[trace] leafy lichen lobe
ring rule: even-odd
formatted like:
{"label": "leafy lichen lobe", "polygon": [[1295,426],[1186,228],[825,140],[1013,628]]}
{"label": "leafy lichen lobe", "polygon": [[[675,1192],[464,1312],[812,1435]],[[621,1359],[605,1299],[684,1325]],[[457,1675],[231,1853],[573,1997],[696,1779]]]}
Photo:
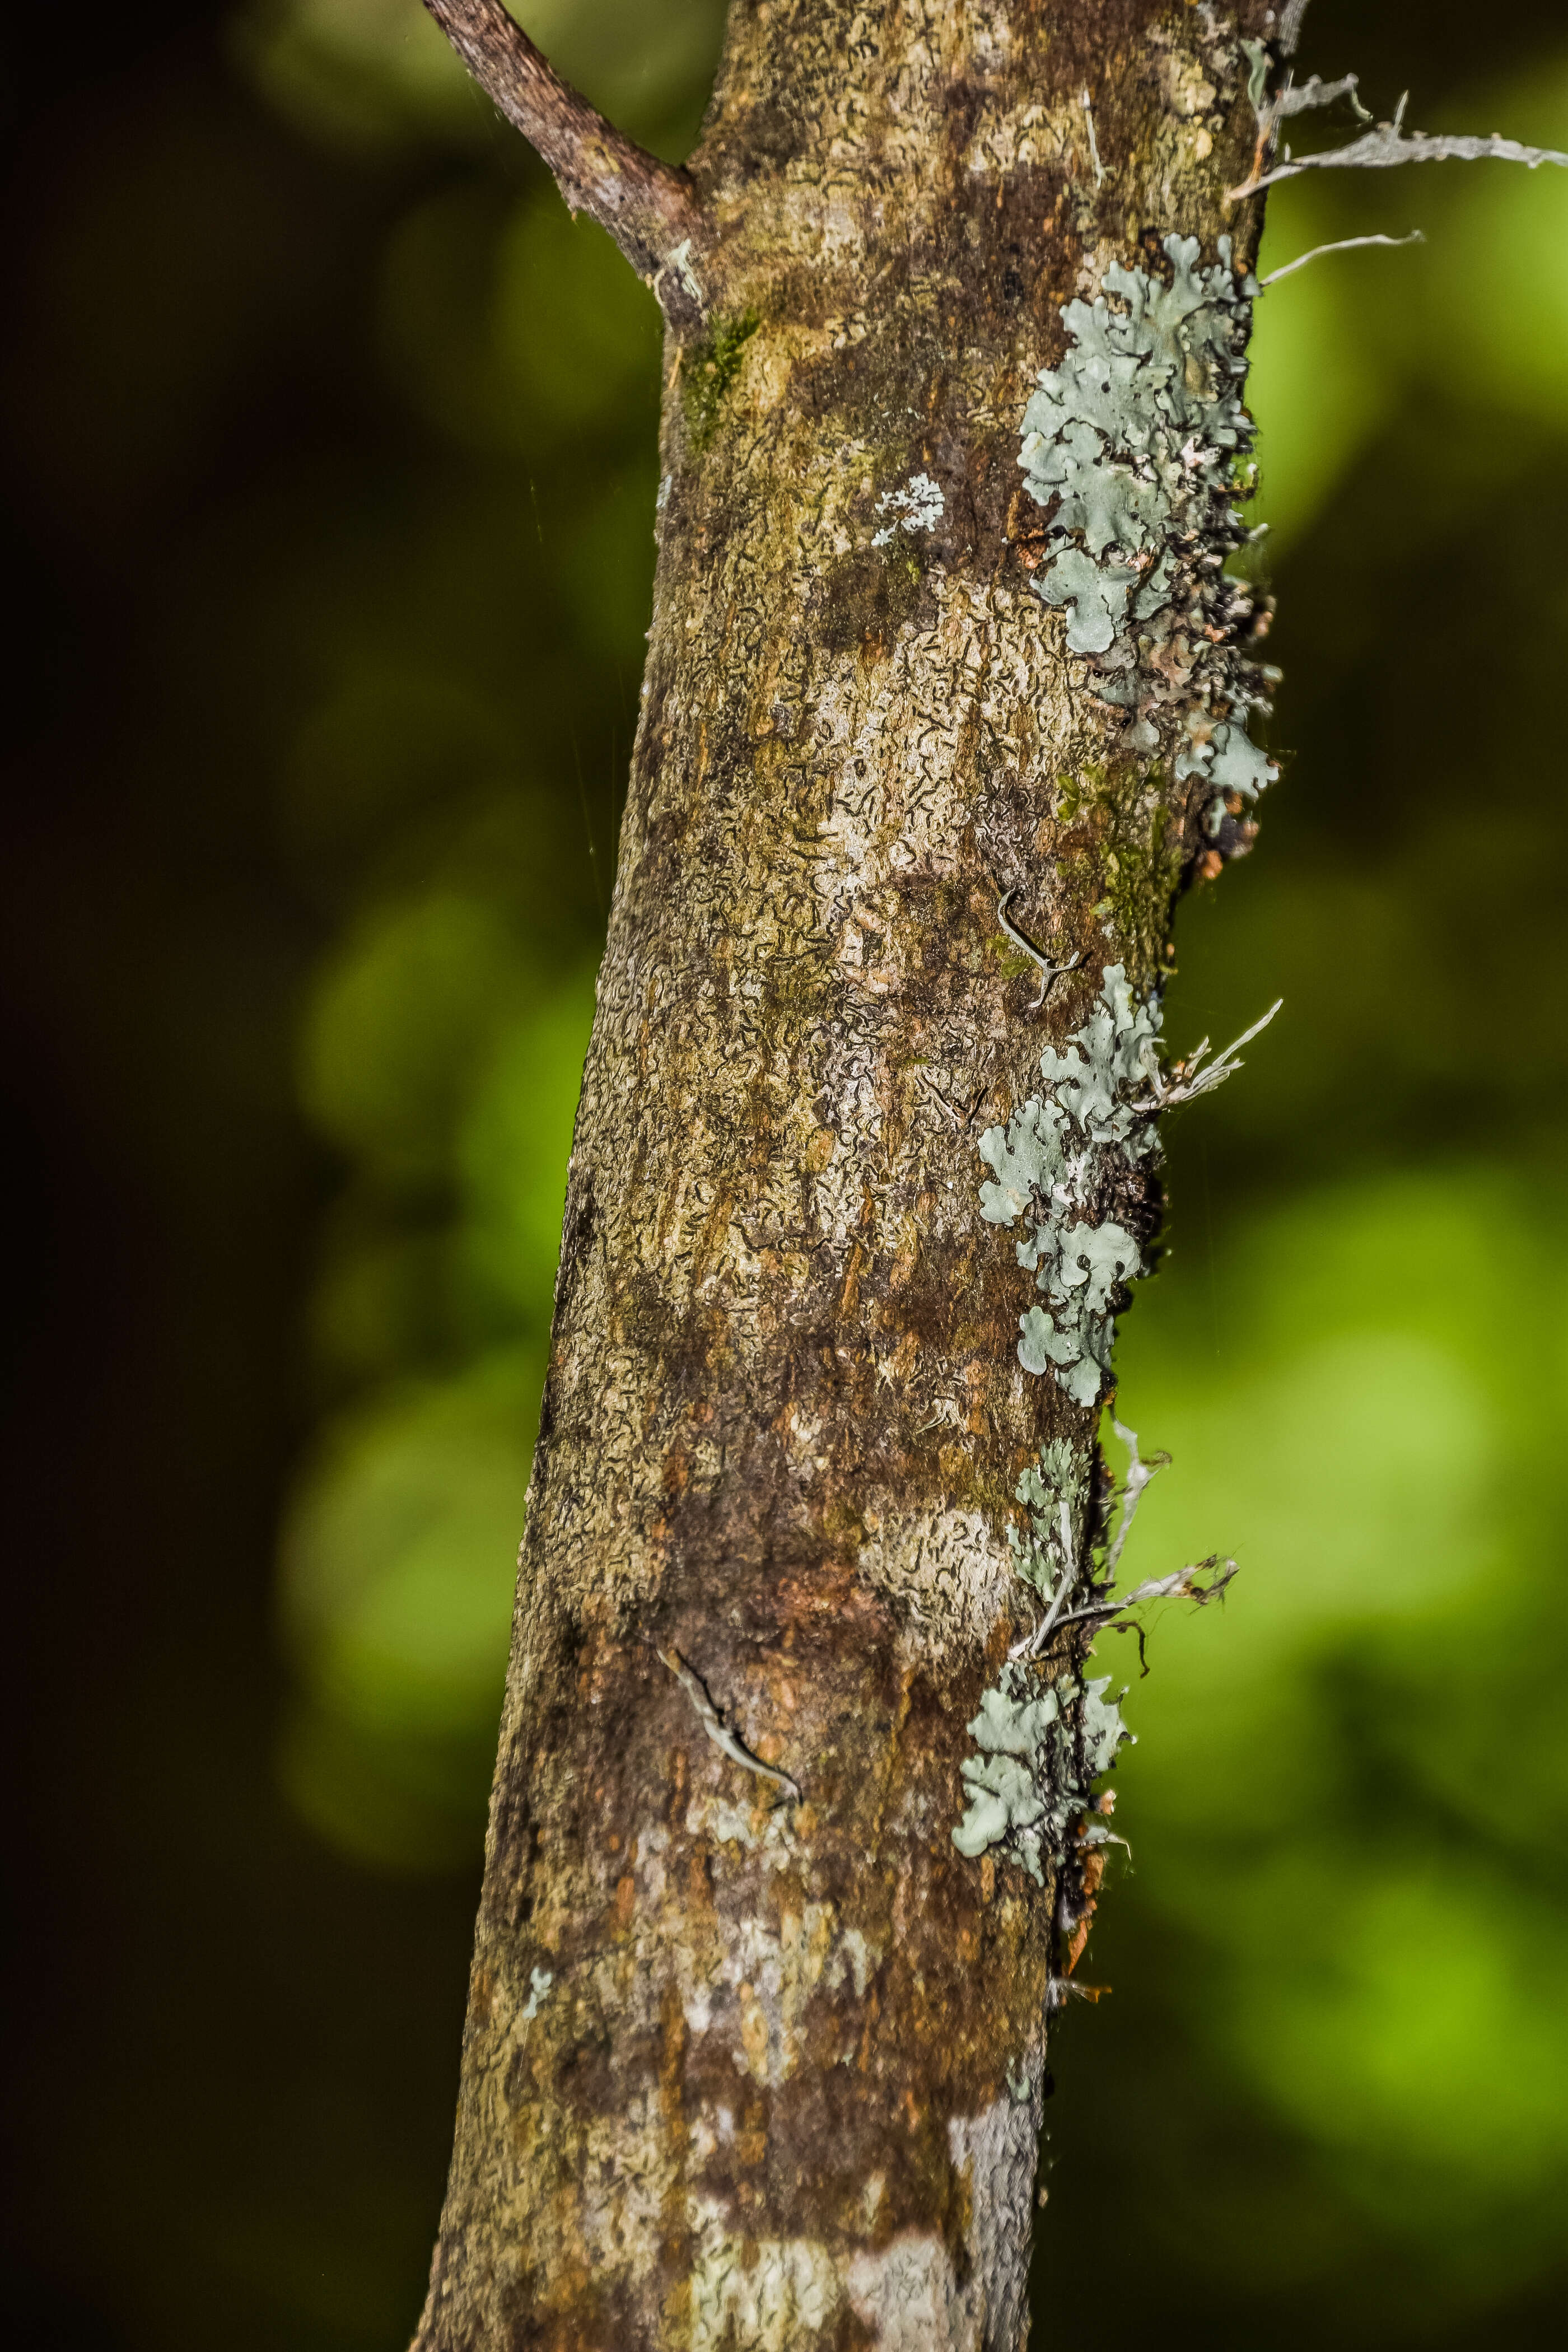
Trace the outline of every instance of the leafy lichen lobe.
{"label": "leafy lichen lobe", "polygon": [[1032,1271],[1048,1304],[1031,1306],[1019,1318],[1018,1360],[1034,1375],[1051,1371],[1074,1403],[1096,1404],[1110,1381],[1117,1294],[1144,1269],[1139,1240],[1116,1217],[1100,1215],[1099,1206],[1121,1172],[1134,1173],[1157,1150],[1153,1118],[1161,1009],[1154,995],[1136,1003],[1122,966],[1105,971],[1100,999],[1062,1053],[1047,1046],[1038,1065],[1050,1094],[1031,1097],[1005,1125],[986,1129],[978,1147],[994,1179],[980,1187],[981,1214],[988,1223],[1027,1226],[1016,1250],[1019,1265]]}
{"label": "leafy lichen lobe", "polygon": [[1233,272],[1229,239],[1218,239],[1218,262],[1204,267],[1198,239],[1170,235],[1163,242],[1171,278],[1113,264],[1095,301],[1073,300],[1061,312],[1070,345],[1058,368],[1043,370],[1024,414],[1019,461],[1029,497],[1046,510],[1045,557],[1032,583],[1042,601],[1067,613],[1066,647],[1092,664],[1096,693],[1127,712],[1126,748],[1142,756],[1164,751],[1177,780],[1195,779],[1208,788],[1210,831],[1215,831],[1228,797],[1249,804],[1277,772],[1247,731],[1250,714],[1269,709],[1265,691],[1273,676],[1243,650],[1255,614],[1249,593],[1223,568],[1249,535],[1236,505],[1254,431],[1241,397],[1255,279]]}

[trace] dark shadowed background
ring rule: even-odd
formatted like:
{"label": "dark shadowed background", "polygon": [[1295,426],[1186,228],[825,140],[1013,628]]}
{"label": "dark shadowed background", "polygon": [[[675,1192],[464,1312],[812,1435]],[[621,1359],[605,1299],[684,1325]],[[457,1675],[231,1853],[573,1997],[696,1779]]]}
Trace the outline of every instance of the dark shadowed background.
{"label": "dark shadowed background", "polygon": [[[444,2178],[490,1759],[570,1133],[636,705],[651,578],[658,336],[652,301],[463,80],[414,0],[273,0],[134,9],[80,0],[4,36],[10,205],[2,255],[7,646],[3,1062],[10,1188],[5,1495],[9,2216],[1,2306],[15,2341],[85,2352],[398,2352],[416,2317]],[[1562,1524],[1568,1384],[1568,1055],[1560,962],[1568,822],[1563,746],[1568,588],[1568,174],[1484,165],[1304,180],[1273,199],[1265,265],[1351,229],[1427,230],[1425,247],[1329,257],[1264,297],[1255,373],[1289,762],[1253,857],[1184,905],[1169,1024],[1178,1045],[1287,1005],[1233,1086],[1172,1124],[1172,1253],[1123,1333],[1121,1410],[1175,1465],[1152,1493],[1129,1565],[1148,1575],[1220,1546],[1243,1564],[1225,1612],[1158,1623],[1143,1681],[1131,1643],[1101,1645],[1134,1682],[1117,1822],[1132,1844],[1081,1971],[1114,1995],[1068,2016],[1056,2055],[1036,2338],[1046,2346],[1531,2347],[1561,2341],[1568,2229],[1568,1549]],[[1303,68],[1361,70],[1373,110],[1568,146],[1568,37],[1556,0],[1480,12],[1458,0],[1315,0]],[[626,128],[673,156],[693,137],[719,32],[720,0],[534,0],[528,29]]]}

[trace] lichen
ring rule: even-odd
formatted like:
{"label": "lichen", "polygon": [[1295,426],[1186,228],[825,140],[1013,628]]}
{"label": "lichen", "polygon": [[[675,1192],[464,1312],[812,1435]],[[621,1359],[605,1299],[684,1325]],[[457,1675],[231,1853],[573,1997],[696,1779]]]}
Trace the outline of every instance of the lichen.
{"label": "lichen", "polygon": [[[1094,1407],[1110,1381],[1115,1317],[1128,1284],[1144,1270],[1141,1244],[1107,1205],[1145,1194],[1162,1110],[1210,1091],[1236,1071],[1239,1048],[1272,1019],[1277,1005],[1228,1049],[1210,1059],[1207,1039],[1169,1072],[1161,1064],[1162,1008],[1157,989],[1136,998],[1121,964],[1104,969],[1098,1001],[1062,1050],[1047,1046],[1038,1064],[1047,1090],[982,1136],[978,1151],[993,1176],[980,1186],[981,1214],[989,1224],[1026,1228],[1015,1253],[1049,1304],[1032,1304],[1019,1317],[1018,1360],[1031,1375],[1051,1375],[1077,1405]],[[968,1805],[952,1837],[968,1858],[1002,1845],[1043,1885],[1047,1858],[1059,1876],[1073,1853],[1089,1908],[1089,1857],[1111,1833],[1089,1816],[1093,1786],[1130,1736],[1105,1678],[1079,1683],[1070,1672],[1052,1680],[1047,1648],[1058,1627],[1102,1624],[1139,1600],[1179,1593],[1203,1602],[1223,1591],[1234,1565],[1212,1559],[1108,1601],[1139,1496],[1163,1457],[1143,1463],[1134,1435],[1116,1424],[1131,1453],[1120,1528],[1112,1538],[1104,1508],[1092,1508],[1084,1454],[1062,1438],[1047,1443],[1014,1488],[1027,1525],[1006,1529],[1016,1580],[1037,1612],[1033,1631],[1017,1643],[968,1727],[978,1751],[962,1765]],[[1089,1603],[1063,1615],[1090,1555],[1100,1560]]]}
{"label": "lichen", "polygon": [[1072,301],[1062,311],[1070,344],[1058,367],[1043,371],[1024,414],[1019,461],[1029,495],[1047,510],[1046,556],[1031,584],[1045,603],[1066,611],[1068,649],[1093,664],[1100,697],[1126,711],[1125,749],[1144,759],[1163,750],[1177,780],[1198,779],[1205,792],[1206,830],[1216,833],[1226,808],[1248,806],[1278,771],[1249,736],[1250,715],[1269,710],[1266,690],[1277,676],[1243,650],[1257,614],[1251,593],[1223,567],[1249,535],[1233,499],[1242,492],[1254,429],[1240,399],[1256,279],[1233,272],[1229,239],[1219,239],[1219,262],[1204,268],[1196,238],[1165,237],[1171,279],[1112,265],[1094,302]]}
{"label": "lichen", "polygon": [[993,1126],[980,1138],[979,1153],[995,1178],[980,1188],[981,1216],[990,1223],[1029,1228],[1016,1246],[1018,1264],[1032,1272],[1048,1305],[1031,1305],[1019,1318],[1018,1360],[1034,1375],[1051,1372],[1074,1402],[1091,1407],[1107,1387],[1120,1293],[1144,1270],[1140,1242],[1117,1218],[1098,1213],[1118,1174],[1133,1171],[1157,1150],[1152,1114],[1158,1109],[1160,1004],[1153,994],[1136,1004],[1121,965],[1105,970],[1100,1000],[1062,1053],[1047,1046],[1038,1066],[1052,1094],[1031,1097],[1004,1127]]}
{"label": "lichen", "polygon": [[1041,1449],[1038,1467],[1030,1464],[1022,1474],[1015,1489],[1016,1498],[1026,1507],[1029,1531],[1024,1534],[1010,1525],[1006,1535],[1016,1575],[1048,1606],[1082,1547],[1089,1488],[1081,1459],[1066,1441],[1052,1440]]}
{"label": "lichen", "polygon": [[[1004,1843],[1037,1883],[1044,1885],[1046,1860],[1059,1868],[1074,1828],[1091,1804],[1094,1782],[1110,1768],[1122,1744],[1134,1738],[1121,1717],[1120,1699],[1109,1699],[1110,1676],[1079,1683],[1069,1674],[1031,1696],[1038,1672],[1029,1661],[1009,1661],[968,1727],[981,1754],[964,1759],[961,1772],[970,1797],[965,1815],[952,1833],[954,1844],[967,1858],[976,1858],[991,1846]],[[1109,1833],[1092,1822],[1079,1837],[1100,1843]]]}
{"label": "lichen", "polygon": [[1209,1061],[1207,1039],[1170,1074],[1159,1060],[1163,1011],[1155,987],[1136,1001],[1122,965],[1105,967],[1099,999],[1063,1052],[1047,1045],[1038,1065],[1050,1094],[1030,1097],[1005,1124],[985,1129],[977,1149],[994,1176],[978,1192],[982,1217],[990,1223],[1027,1228],[1016,1245],[1017,1263],[1033,1274],[1049,1306],[1032,1305],[1019,1315],[1018,1359],[1037,1377],[1050,1372],[1076,1404],[1093,1407],[1110,1384],[1116,1316],[1126,1286],[1145,1270],[1140,1242],[1104,1205],[1121,1196],[1137,1198],[1144,1192],[1159,1150],[1156,1122],[1160,1111],[1213,1090],[1237,1068],[1237,1051],[1272,1019],[1278,1004],[1226,1051]]}
{"label": "lichen", "polygon": [[[1064,614],[1066,650],[1085,664],[1101,705],[1124,716],[1105,770],[1064,782],[1057,814],[1070,823],[1113,775],[1135,824],[1107,861],[1108,879],[1126,895],[1129,866],[1152,870],[1171,855],[1162,779],[1187,787],[1184,837],[1214,842],[1278,772],[1250,732],[1276,676],[1246,650],[1258,615],[1250,590],[1226,569],[1249,535],[1236,501],[1248,488],[1253,428],[1241,399],[1256,280],[1235,271],[1227,238],[1205,268],[1197,239],[1171,236],[1163,244],[1168,271],[1112,266],[1097,298],[1062,310],[1068,346],[1057,368],[1043,370],[1023,415],[1019,466],[1045,522],[1024,539],[1036,594]],[[1143,1230],[1158,1155],[1157,1114],[1218,1085],[1237,1067],[1236,1046],[1205,1065],[1207,1042],[1170,1072],[1161,1063],[1162,1006],[1157,985],[1135,991],[1121,962],[1105,967],[1098,997],[1079,1029],[1040,1055],[1042,1090],[980,1138],[982,1218],[1016,1231],[1015,1255],[1038,1294],[1018,1315],[1017,1360],[1031,1377],[1050,1377],[1076,1407],[1092,1412],[1110,1387],[1116,1318],[1145,1265]],[[952,1842],[970,1859],[1001,1847],[1044,1885],[1048,1864],[1058,1886],[1058,1924],[1078,1921],[1077,1960],[1110,1834],[1092,1790],[1130,1735],[1106,1677],[1085,1677],[1073,1644],[1138,1600],[1177,1590],[1203,1601],[1222,1589],[1230,1570],[1212,1561],[1141,1588],[1122,1604],[1110,1598],[1132,1513],[1152,1469],[1131,1451],[1120,1530],[1111,1538],[1100,1489],[1090,1492],[1089,1444],[1051,1441],[1015,1487],[1026,1521],[1006,1530],[1019,1600],[1035,1613],[968,1725],[975,1750],[961,1767],[967,1804]],[[1233,825],[1226,846],[1246,846],[1251,827]],[[1066,1664],[1052,1645],[1060,1632],[1071,1635]],[[1068,1611],[1084,1572],[1090,1596]],[[1147,943],[1123,921],[1134,954]]]}
{"label": "lichen", "polygon": [[871,544],[877,548],[890,544],[896,529],[910,534],[930,531],[942,519],[945,505],[942,490],[927,472],[915,474],[907,484],[882,495],[877,501],[877,514],[891,518],[872,537]]}
{"label": "lichen", "polygon": [[[1092,1783],[1108,1769],[1128,1733],[1116,1702],[1105,1700],[1109,1677],[1079,1685],[1071,1675],[1047,1685],[1038,1651],[1026,1644],[1004,1665],[996,1685],[985,1690],[969,1729],[979,1752],[961,1767],[968,1795],[967,1811],[952,1834],[959,1851],[973,1859],[993,1845],[1004,1845],[1039,1884],[1047,1858],[1059,1867],[1068,1849],[1070,1831],[1091,1800]],[[1015,1498],[1026,1507],[1027,1532],[1009,1527],[1008,1540],[1016,1576],[1038,1601],[1044,1626],[1055,1622],[1077,1579],[1077,1567],[1089,1532],[1088,1482],[1080,1456],[1063,1440],[1047,1443],[1016,1482]]]}

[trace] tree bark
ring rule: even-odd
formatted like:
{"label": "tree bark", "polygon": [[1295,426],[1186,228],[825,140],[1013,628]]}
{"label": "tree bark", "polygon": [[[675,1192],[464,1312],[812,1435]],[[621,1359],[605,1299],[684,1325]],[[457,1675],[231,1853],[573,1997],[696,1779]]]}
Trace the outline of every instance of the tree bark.
{"label": "tree bark", "polygon": [[[1019,1365],[1019,1315],[1033,1294],[1008,1237],[980,1217],[978,1138],[1037,1088],[1038,1055],[1085,1019],[1109,965],[1155,982],[1178,889],[1241,839],[1168,753],[1142,754],[1032,584],[1044,509],[1020,498],[1020,420],[1038,371],[1063,355],[1062,306],[1180,234],[1249,266],[1261,209],[1224,197],[1252,171],[1258,131],[1240,37],[1267,37],[1272,11],[1133,0],[735,0],[708,126],[687,171],[703,226],[681,256],[667,345],[656,596],[620,863],[571,1166],[550,1370],[529,1507],[464,2046],[457,2141],[420,2352],[628,2352],[645,2346],[1012,2347],[1022,2343],[1051,1987],[1061,1974],[1058,1874],[955,1850],[970,1717],[1028,1617],[1008,1559],[1016,1481],[1050,1438],[1094,1470],[1098,1412]],[[997,919],[1005,891],[1015,925],[1083,963],[1047,993]],[[1089,1629],[1059,1641],[1052,1671],[1076,1672]],[[1127,1214],[1158,1214],[1152,1178]]]}

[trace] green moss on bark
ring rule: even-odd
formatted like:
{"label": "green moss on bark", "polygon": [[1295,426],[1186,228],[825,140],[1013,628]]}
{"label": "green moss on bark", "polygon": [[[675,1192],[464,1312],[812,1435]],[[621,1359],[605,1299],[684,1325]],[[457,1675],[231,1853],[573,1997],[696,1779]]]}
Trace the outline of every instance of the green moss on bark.
{"label": "green moss on bark", "polygon": [[745,346],[762,324],[759,312],[752,307],[737,315],[717,320],[708,337],[684,355],[681,378],[686,421],[693,447],[700,450],[707,446],[716,428],[723,401],[742,366]]}

